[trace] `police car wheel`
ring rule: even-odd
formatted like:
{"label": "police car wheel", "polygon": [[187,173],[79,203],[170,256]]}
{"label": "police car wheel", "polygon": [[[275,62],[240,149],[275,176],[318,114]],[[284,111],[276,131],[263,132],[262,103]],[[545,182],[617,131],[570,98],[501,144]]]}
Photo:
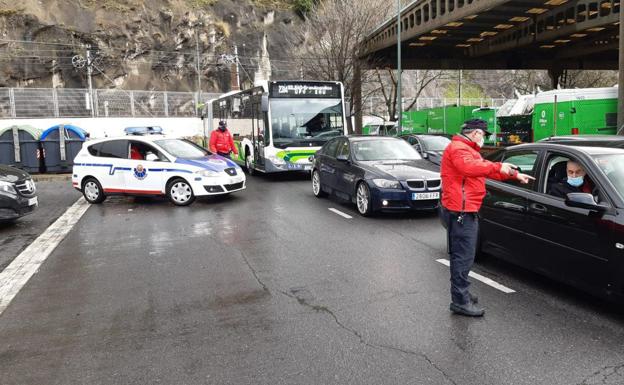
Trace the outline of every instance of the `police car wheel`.
{"label": "police car wheel", "polygon": [[167,195],[170,201],[174,204],[179,206],[183,206],[190,205],[195,199],[195,198],[191,185],[183,179],[174,179],[168,186],[167,191]]}
{"label": "police car wheel", "polygon": [[98,204],[103,202],[106,198],[106,197],[100,184],[95,178],[87,178],[83,183],[82,191],[84,197],[89,203],[94,204]]}
{"label": "police car wheel", "polygon": [[318,198],[326,197],[327,193],[322,189],[322,185],[320,179],[320,175],[319,171],[315,169],[312,173],[312,187],[314,195]]}

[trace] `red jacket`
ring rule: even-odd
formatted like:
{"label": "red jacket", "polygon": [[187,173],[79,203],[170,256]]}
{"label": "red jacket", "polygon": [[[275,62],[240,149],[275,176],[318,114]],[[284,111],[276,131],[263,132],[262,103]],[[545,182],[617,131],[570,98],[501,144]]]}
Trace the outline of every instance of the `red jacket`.
{"label": "red jacket", "polygon": [[229,154],[231,150],[231,152],[238,154],[238,150],[234,144],[232,136],[227,129],[223,132],[218,129],[214,129],[211,134],[209,144],[209,150],[214,153],[222,153]]}
{"label": "red jacket", "polygon": [[444,152],[441,163],[442,195],[442,205],[450,211],[463,212],[478,212],[486,192],[485,185],[486,178],[501,180],[511,179],[511,177],[500,172],[502,163],[484,160],[479,153],[480,148],[476,143],[465,137],[459,135],[454,137]]}

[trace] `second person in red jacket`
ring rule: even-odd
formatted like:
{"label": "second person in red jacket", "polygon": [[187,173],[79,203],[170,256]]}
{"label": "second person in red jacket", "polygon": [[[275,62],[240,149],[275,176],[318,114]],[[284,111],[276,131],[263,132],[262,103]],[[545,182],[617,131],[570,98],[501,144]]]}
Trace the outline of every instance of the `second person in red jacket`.
{"label": "second person in red jacket", "polygon": [[209,150],[213,153],[229,158],[231,152],[238,156],[238,150],[235,145],[231,134],[227,128],[225,121],[219,121],[218,129],[211,132],[209,143]]}

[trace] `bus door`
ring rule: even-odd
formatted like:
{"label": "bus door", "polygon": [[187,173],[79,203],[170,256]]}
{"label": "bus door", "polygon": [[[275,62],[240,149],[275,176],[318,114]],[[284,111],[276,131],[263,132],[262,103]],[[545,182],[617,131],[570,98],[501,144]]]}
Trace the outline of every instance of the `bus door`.
{"label": "bus door", "polygon": [[253,136],[253,140],[254,152],[253,150],[255,164],[264,167],[264,156],[265,134],[266,134],[264,125],[263,114],[264,116],[260,103],[253,103],[253,117],[252,122]]}

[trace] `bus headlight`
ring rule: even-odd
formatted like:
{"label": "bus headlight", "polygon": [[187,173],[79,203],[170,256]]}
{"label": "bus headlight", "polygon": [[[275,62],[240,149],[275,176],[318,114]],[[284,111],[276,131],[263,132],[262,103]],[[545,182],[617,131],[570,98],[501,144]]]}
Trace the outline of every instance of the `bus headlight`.
{"label": "bus headlight", "polygon": [[280,158],[274,155],[268,155],[267,158],[269,161],[275,165],[283,165],[286,163],[283,158]]}
{"label": "bus headlight", "polygon": [[204,177],[216,177],[221,175],[220,172],[213,171],[209,170],[199,170],[201,171],[196,171],[195,174]]}

